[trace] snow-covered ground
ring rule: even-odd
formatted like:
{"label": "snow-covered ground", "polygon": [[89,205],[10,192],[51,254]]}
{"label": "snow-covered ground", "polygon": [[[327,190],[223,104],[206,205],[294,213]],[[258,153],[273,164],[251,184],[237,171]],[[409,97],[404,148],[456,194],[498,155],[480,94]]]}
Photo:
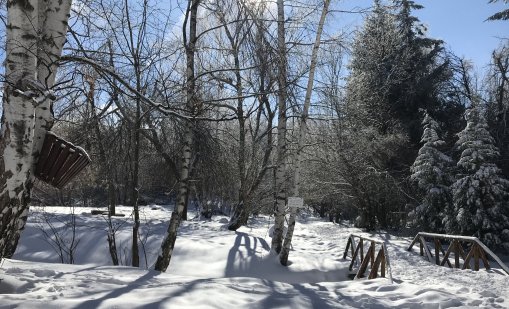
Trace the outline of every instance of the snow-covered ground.
{"label": "snow-covered ground", "polygon": [[[269,251],[270,244],[269,227],[274,223],[270,217],[258,217],[235,233],[225,229],[227,218],[218,216],[209,221],[195,219],[183,222],[169,269],[165,274],[148,270],[154,262],[170,215],[168,208],[157,206],[143,207],[143,219],[141,260],[142,268],[111,265],[106,238],[107,225],[104,217],[90,215],[90,209],[76,208],[76,238],[79,242],[74,255],[75,265],[59,264],[60,259],[41,230],[41,222],[50,221],[64,243],[68,244],[73,231],[68,225],[68,208],[60,207],[33,208],[28,225],[13,260],[5,259],[0,262],[0,308],[231,308],[509,308],[509,276],[497,268],[477,272],[433,266],[415,252],[406,252],[411,239],[382,233],[365,235],[386,240],[392,268],[393,284],[383,278],[353,281],[348,279],[348,266],[350,261],[341,259],[348,235],[362,232],[355,228],[334,224],[304,215],[298,220],[288,267],[283,267]],[[118,229],[117,242],[123,263],[128,263],[130,258],[126,253],[131,237],[130,208],[119,207],[118,212],[126,214],[126,218],[115,218]],[[63,259],[68,260],[68,254],[62,253]]]}

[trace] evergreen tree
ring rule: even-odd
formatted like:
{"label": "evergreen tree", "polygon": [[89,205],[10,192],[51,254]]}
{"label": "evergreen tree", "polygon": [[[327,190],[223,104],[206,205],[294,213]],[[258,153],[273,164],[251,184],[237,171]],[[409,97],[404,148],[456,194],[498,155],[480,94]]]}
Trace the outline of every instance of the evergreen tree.
{"label": "evergreen tree", "polygon": [[348,78],[347,85],[347,112],[348,118],[355,127],[365,127],[370,126],[376,128],[380,133],[385,134],[396,125],[395,119],[391,114],[389,99],[389,90],[393,88],[395,81],[392,77],[396,75],[397,68],[396,53],[398,44],[396,24],[393,16],[386,7],[382,6],[379,1],[375,1],[374,11],[368,16],[361,31],[357,35],[353,44],[352,57],[349,66],[351,73]]}
{"label": "evergreen tree", "polygon": [[489,133],[486,121],[479,107],[474,107],[466,111],[465,116],[467,123],[466,128],[458,134],[459,138],[457,145],[461,155],[457,165],[461,172],[461,176],[451,187],[453,195],[453,204],[455,216],[446,218],[446,227],[452,230],[448,232],[477,236],[488,246],[497,247],[503,245],[509,248],[509,215],[508,196],[509,182],[500,175],[500,170],[494,162],[499,154],[493,138]]}
{"label": "evergreen tree", "polygon": [[449,61],[440,59],[444,54],[443,42],[426,36],[426,28],[417,17],[412,15],[412,11],[422,9],[422,6],[410,0],[392,0],[398,9],[394,17],[396,25],[398,45],[395,52],[397,56],[396,61],[398,68],[394,86],[389,93],[389,99],[393,115],[404,127],[412,144],[419,145],[421,127],[418,110],[422,108],[436,116],[438,120],[448,124],[447,118],[458,114],[452,114],[447,112],[452,106],[445,104],[439,94],[443,84],[451,77]]}
{"label": "evergreen tree", "polygon": [[[494,21],[497,20],[509,20],[509,9],[505,9],[501,11],[496,13],[488,18],[488,20]],[[491,0],[487,3],[494,3],[499,2],[499,0]],[[503,1],[506,5],[509,4],[509,0],[503,0]]]}
{"label": "evergreen tree", "polygon": [[501,153],[497,164],[502,171],[505,177],[509,177],[509,125],[508,121],[509,117],[509,42],[505,42],[492,53],[491,61],[487,75],[484,84],[486,90],[487,118],[491,134],[495,140],[495,144]]}
{"label": "evergreen tree", "polygon": [[422,201],[411,214],[414,224],[427,231],[434,232],[443,232],[442,218],[444,213],[450,206],[451,200],[451,196],[449,188],[452,179],[449,173],[453,160],[439,149],[444,146],[445,142],[439,138],[438,133],[439,125],[426,111],[422,123],[424,130],[421,141],[423,144],[419,151],[417,158],[411,167],[411,180],[416,183],[422,195]]}
{"label": "evergreen tree", "polygon": [[393,0],[394,6],[384,6],[381,1],[375,1],[373,12],[367,17],[363,27],[356,37],[353,45],[351,61],[349,65],[351,73],[347,81],[347,113],[356,125],[376,127],[381,134],[392,133],[395,127],[399,127],[407,134],[412,145],[417,146],[420,140],[420,119],[418,111],[422,108],[427,110],[441,121],[447,124],[450,117],[458,117],[458,113],[449,113],[450,108],[456,107],[445,100],[441,93],[442,86],[451,78],[451,68],[444,54],[443,42],[426,36],[426,29],[411,12],[423,7],[409,0]]}
{"label": "evergreen tree", "polygon": [[[424,28],[411,12],[422,7],[409,0],[392,0],[390,5],[382,1],[375,1],[372,13],[368,15],[362,29],[358,33],[353,44],[352,55],[349,65],[350,74],[347,80],[345,118],[348,124],[349,136],[355,137],[374,130],[381,140],[398,140],[391,152],[386,150],[379,152],[387,154],[376,168],[377,172],[397,181],[384,185],[392,186],[401,191],[408,184],[409,168],[418,153],[421,131],[419,109],[426,109],[439,121],[445,123],[448,129],[449,124],[458,123],[451,118],[460,118],[461,113],[450,111],[452,105],[446,99],[443,86],[451,76],[449,64],[444,55],[442,42],[427,37]],[[375,208],[380,209],[380,213],[389,211],[384,205],[391,205],[400,211],[405,207],[406,201],[386,198],[369,195],[371,206],[364,209]],[[376,182],[368,189],[376,191],[378,182]],[[360,170],[351,170],[361,175]],[[370,166],[369,161],[365,164]]]}

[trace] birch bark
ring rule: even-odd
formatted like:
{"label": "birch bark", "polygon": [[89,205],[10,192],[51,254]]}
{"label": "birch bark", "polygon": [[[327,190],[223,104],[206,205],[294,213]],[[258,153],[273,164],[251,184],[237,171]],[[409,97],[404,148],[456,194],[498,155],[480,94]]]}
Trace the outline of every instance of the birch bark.
{"label": "birch bark", "polygon": [[[50,89],[54,86],[57,70],[57,62],[60,58],[64,44],[65,44],[72,0],[44,0],[39,2],[39,32],[41,36],[39,41],[37,53],[37,78],[45,88]],[[34,157],[34,163],[38,161],[40,151],[44,141],[45,133],[52,128],[54,122],[52,108],[53,100],[47,97],[42,103],[37,106],[35,110],[34,143],[32,152]]]}
{"label": "birch bark", "polygon": [[[184,140],[180,178],[179,191],[176,205],[171,217],[166,236],[162,243],[160,252],[156,261],[154,268],[159,271],[164,272],[169,265],[177,236],[177,231],[182,219],[183,214],[186,207],[189,190],[189,180],[192,152],[192,147],[194,140],[195,120],[188,120],[186,124],[186,128]],[[195,84],[195,56],[197,36],[197,14],[200,0],[189,0],[186,16],[183,27],[187,66],[186,73],[186,103],[188,111],[192,116],[197,116],[199,105],[196,97]],[[187,41],[186,31],[188,18],[189,18],[189,41]]]}
{"label": "birch bark", "polygon": [[[294,165],[294,180],[292,194],[297,198],[300,194],[300,174],[303,156],[304,143],[307,129],[306,124],[308,117],[310,104],[314,81],[314,77],[317,61],[318,53],[320,45],[322,32],[329,6],[330,0],[324,0],[324,6],[321,15],[312,52],[309,74],[303,109],[300,120],[297,151],[295,156]],[[290,211],[290,215],[288,223],[288,229],[284,241],[282,250],[280,254],[280,263],[285,266],[287,266],[289,253],[295,225],[295,221],[297,212],[297,208],[292,208]]]}
{"label": "birch bark", "polygon": [[12,0],[7,2],[7,32],[5,69],[6,79],[3,98],[3,110],[0,149],[2,156],[0,166],[0,257],[11,257],[15,252],[18,241],[27,219],[31,190],[34,181],[32,168],[37,161],[46,130],[50,129],[53,123],[51,109],[53,97],[48,90],[53,86],[56,73],[56,63],[61,53],[66,33],[71,1],[55,0],[40,1],[34,0]]}
{"label": "birch bark", "polygon": [[276,170],[275,188],[276,192],[275,203],[275,223],[273,236],[271,245],[271,249],[279,254],[282,248],[284,224],[287,192],[286,187],[286,154],[287,145],[286,141],[287,125],[286,107],[287,93],[287,57],[285,31],[284,0],[277,0],[277,30],[278,52],[279,56],[278,63],[278,114],[277,137],[277,147]]}

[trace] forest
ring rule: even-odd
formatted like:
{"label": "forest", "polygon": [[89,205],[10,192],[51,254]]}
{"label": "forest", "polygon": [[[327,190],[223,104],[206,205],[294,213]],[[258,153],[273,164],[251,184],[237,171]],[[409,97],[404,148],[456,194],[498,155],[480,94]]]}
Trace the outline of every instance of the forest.
{"label": "forest", "polygon": [[[56,205],[102,209],[109,225],[107,241],[113,265],[119,264],[114,221],[117,206],[132,207],[132,243],[129,254],[131,266],[140,266],[140,207],[147,205],[175,205],[154,268],[164,272],[168,267],[180,225],[195,211],[206,219],[216,215],[229,216],[227,230],[236,231],[259,214],[273,216],[274,226],[271,249],[279,254],[281,264],[287,265],[298,208],[287,208],[288,197],[302,197],[306,208],[315,215],[336,223],[349,222],[366,231],[411,229],[417,231],[474,236],[494,250],[509,250],[509,42],[501,37],[499,47],[493,50],[490,65],[479,72],[469,60],[454,54],[443,41],[429,36],[425,26],[414,13],[424,7],[411,0],[375,0],[371,7],[345,11],[337,1],[191,0],[187,1],[111,0],[10,0],[1,2],[2,39],[7,41],[2,51],[4,59],[0,178],[0,257],[10,258],[14,253],[28,218],[30,205]],[[38,178],[35,171],[47,131],[85,149],[92,162],[70,183],[59,189]],[[358,29],[342,29],[335,20],[345,13],[359,15],[364,20]],[[506,26],[509,10],[485,17],[486,21]]]}

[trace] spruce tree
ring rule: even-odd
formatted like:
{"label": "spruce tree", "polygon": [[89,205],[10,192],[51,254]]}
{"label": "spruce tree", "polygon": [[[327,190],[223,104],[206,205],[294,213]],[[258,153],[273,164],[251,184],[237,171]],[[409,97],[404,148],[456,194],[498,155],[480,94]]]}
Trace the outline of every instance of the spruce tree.
{"label": "spruce tree", "polygon": [[440,57],[444,55],[443,41],[428,37],[426,33],[427,29],[412,12],[425,8],[412,0],[392,0],[396,7],[394,18],[396,25],[398,40],[397,50],[395,52],[398,69],[394,78],[396,82],[390,92],[389,97],[394,116],[404,127],[412,143],[416,145],[419,143],[421,127],[418,109],[425,109],[437,117],[437,119],[449,126],[448,118],[458,114],[451,114],[446,111],[454,106],[445,103],[439,94],[444,84],[450,77],[450,69],[448,61],[443,61]]}
{"label": "spruce tree", "polygon": [[[488,20],[492,21],[501,20],[509,20],[509,9],[505,9],[501,11],[496,13],[488,18]],[[499,0],[490,0],[489,3],[495,3],[501,1]],[[509,4],[509,0],[503,0],[503,2],[507,5]]]}
{"label": "spruce tree", "polygon": [[501,177],[500,170],[494,162],[499,154],[493,138],[489,133],[486,121],[479,107],[473,107],[465,112],[465,118],[467,122],[466,128],[458,134],[459,138],[457,146],[462,153],[457,164],[461,174],[457,181],[451,187],[453,195],[453,204],[455,216],[447,218],[446,225],[452,232],[464,235],[473,235],[479,238],[487,245],[493,247],[498,247],[502,245],[509,247],[509,212],[508,197],[509,181]]}
{"label": "spruce tree", "polygon": [[463,111],[456,102],[452,102],[445,93],[446,85],[451,77],[451,67],[444,50],[442,41],[431,38],[426,35],[426,29],[412,11],[424,8],[412,0],[392,0],[392,5],[387,5],[381,1],[375,1],[373,11],[367,18],[362,28],[356,36],[353,44],[351,61],[349,65],[350,74],[347,80],[346,101],[347,105],[346,112],[354,127],[374,126],[380,134],[391,134],[396,131],[405,133],[409,139],[408,152],[402,152],[398,161],[403,165],[410,164],[419,147],[421,132],[419,109],[426,109],[439,121],[445,124],[447,131],[460,130],[455,127]]}
{"label": "spruce tree", "polygon": [[348,78],[347,85],[347,115],[355,127],[374,127],[382,134],[387,134],[396,124],[390,108],[389,93],[396,81],[393,77],[398,69],[397,60],[397,49],[399,44],[395,20],[388,8],[381,5],[380,1],[375,1],[373,12],[367,17],[362,29],[357,35],[353,44],[352,56],[349,66],[351,73]]}
{"label": "spruce tree", "polygon": [[415,225],[426,231],[433,232],[444,232],[442,221],[444,213],[449,209],[451,202],[451,196],[449,186],[452,181],[450,170],[453,160],[439,149],[444,146],[445,142],[439,138],[437,131],[439,130],[439,125],[426,111],[422,123],[424,130],[421,141],[423,144],[419,151],[416,159],[411,168],[411,180],[415,182],[422,196],[422,201],[411,213],[412,220]]}

